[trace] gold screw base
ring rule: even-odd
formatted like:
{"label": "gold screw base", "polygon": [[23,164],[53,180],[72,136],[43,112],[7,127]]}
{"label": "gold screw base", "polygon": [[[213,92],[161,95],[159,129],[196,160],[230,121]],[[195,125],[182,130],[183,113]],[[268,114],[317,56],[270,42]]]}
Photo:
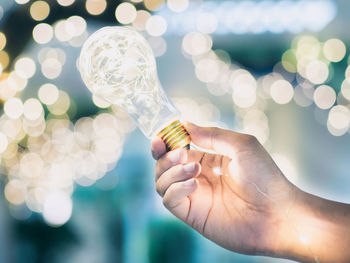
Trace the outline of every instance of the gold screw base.
{"label": "gold screw base", "polygon": [[181,123],[177,120],[176,120],[159,132],[158,135],[165,143],[168,151],[171,150],[184,147],[189,148],[189,145],[191,141],[190,137],[188,133]]}

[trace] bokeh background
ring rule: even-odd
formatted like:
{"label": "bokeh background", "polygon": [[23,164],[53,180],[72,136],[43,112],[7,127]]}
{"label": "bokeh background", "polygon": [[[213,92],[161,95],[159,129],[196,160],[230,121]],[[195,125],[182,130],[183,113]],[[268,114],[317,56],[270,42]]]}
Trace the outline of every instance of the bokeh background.
{"label": "bokeh background", "polygon": [[150,155],[150,143],[122,110],[92,96],[82,82],[77,67],[77,59],[84,40],[98,28],[108,25],[129,25],[140,31],[149,41],[157,60],[159,78],[164,89],[182,114],[182,118],[199,124],[223,127],[255,135],[270,153],[289,179],[305,191],[338,201],[349,202],[350,134],[350,113],[349,20],[350,4],[348,0],[243,1],[134,0],[130,1],[82,0],[0,0],[0,146],[1,169],[0,182],[0,262],[30,263],[91,262],[155,263],[218,262],[288,262],[284,260],[240,255],[221,248],[205,239],[175,218],[164,208],[154,189],[154,162]]}

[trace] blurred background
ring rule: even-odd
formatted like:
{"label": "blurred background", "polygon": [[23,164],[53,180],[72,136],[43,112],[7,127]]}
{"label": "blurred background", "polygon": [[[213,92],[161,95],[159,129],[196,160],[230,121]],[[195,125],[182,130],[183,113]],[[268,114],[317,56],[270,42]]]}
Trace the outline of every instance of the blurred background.
{"label": "blurred background", "polygon": [[284,260],[240,255],[221,248],[205,239],[167,212],[155,191],[153,176],[155,163],[150,155],[150,143],[136,127],[132,120],[120,109],[92,96],[81,80],[76,64],[82,44],[91,33],[105,25],[127,25],[133,27],[145,36],[152,48],[157,60],[159,78],[166,92],[181,112],[182,118],[203,125],[217,126],[255,135],[272,155],[276,162],[290,180],[305,191],[331,199],[349,203],[350,133],[350,111],[349,20],[350,2],[346,0],[244,1],[134,0],[130,1],[86,0],[0,0],[0,156],[1,164],[0,189],[0,262],[52,263],[71,262],[175,263],[198,262],[288,262]]}

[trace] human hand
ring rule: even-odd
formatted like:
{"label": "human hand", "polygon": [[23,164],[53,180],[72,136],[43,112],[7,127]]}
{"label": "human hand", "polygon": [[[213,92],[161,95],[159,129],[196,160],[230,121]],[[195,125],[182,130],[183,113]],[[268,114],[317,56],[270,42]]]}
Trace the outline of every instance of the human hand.
{"label": "human hand", "polygon": [[[193,150],[178,149],[167,153],[162,140],[157,137],[152,140],[152,156],[157,160],[155,178],[157,191],[163,198],[163,202],[167,209],[180,219],[214,242],[226,248],[240,253],[278,256],[279,245],[284,237],[280,237],[281,225],[285,223],[285,213],[293,204],[297,188],[288,181],[262,146],[253,136],[238,133],[217,128],[203,128],[189,123],[185,125],[191,137],[193,143],[203,148],[216,152],[216,154]],[[283,212],[280,207],[284,208]]]}

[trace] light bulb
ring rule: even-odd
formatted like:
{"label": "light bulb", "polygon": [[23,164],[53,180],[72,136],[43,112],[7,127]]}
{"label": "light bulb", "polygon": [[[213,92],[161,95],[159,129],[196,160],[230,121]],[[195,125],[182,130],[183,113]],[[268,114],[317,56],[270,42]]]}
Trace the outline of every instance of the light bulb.
{"label": "light bulb", "polygon": [[104,27],[94,33],[87,39],[82,48],[79,60],[79,68],[83,81],[91,92],[95,95],[121,108],[131,116],[145,135],[149,138],[155,135],[160,136],[166,144],[169,150],[188,146],[190,142],[190,138],[187,132],[179,121],[179,112],[167,97],[161,86],[157,76],[156,63],[152,50],[147,41],[136,31],[129,27],[114,26],[112,27]]}

